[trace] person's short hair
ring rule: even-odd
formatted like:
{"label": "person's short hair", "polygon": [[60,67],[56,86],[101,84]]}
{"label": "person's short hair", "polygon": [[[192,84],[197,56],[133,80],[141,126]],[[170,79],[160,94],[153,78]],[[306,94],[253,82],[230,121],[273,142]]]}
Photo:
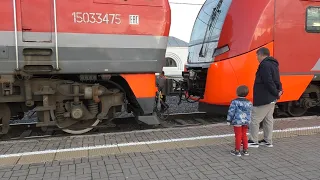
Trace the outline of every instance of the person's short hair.
{"label": "person's short hair", "polygon": [[242,85],[238,87],[236,93],[237,91],[237,96],[240,97],[246,97],[248,95],[249,91],[248,87],[246,85]]}
{"label": "person's short hair", "polygon": [[163,75],[165,75],[165,72],[163,71],[160,73]]}
{"label": "person's short hair", "polygon": [[259,55],[270,56],[270,52],[268,48],[262,47],[263,48],[259,48],[256,53],[257,54]]}

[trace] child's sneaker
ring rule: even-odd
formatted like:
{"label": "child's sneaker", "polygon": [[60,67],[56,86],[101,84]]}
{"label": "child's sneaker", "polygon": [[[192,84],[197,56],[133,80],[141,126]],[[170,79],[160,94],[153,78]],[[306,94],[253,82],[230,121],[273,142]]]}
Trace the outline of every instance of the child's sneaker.
{"label": "child's sneaker", "polygon": [[241,155],[240,151],[234,150],[233,149],[230,153],[233,155],[240,157]]}
{"label": "child's sneaker", "polygon": [[249,154],[248,150],[243,150],[243,155],[248,156]]}
{"label": "child's sneaker", "polygon": [[273,145],[269,143],[263,139],[264,140],[260,140],[259,143],[261,145],[263,145],[269,147],[273,147]]}

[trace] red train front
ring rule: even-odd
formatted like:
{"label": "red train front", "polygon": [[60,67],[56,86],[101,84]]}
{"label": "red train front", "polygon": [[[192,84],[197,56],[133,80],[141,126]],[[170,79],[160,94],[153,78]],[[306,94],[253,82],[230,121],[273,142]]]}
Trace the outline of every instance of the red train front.
{"label": "red train front", "polygon": [[139,120],[148,124],[156,124],[160,122],[152,115],[156,88],[155,83],[155,72],[161,72],[164,62],[171,19],[171,13],[168,0],[158,0],[154,1],[146,0],[41,0],[0,0],[0,15],[1,19],[0,30],[0,99],[1,129],[2,133],[8,133],[10,116],[20,116],[28,110],[33,109],[37,112],[39,119],[38,127],[57,126],[70,133],[79,134],[87,132],[103,120],[111,121],[115,113],[121,111],[121,107],[125,107],[128,112],[132,112]]}
{"label": "red train front", "polygon": [[244,84],[250,87],[249,99],[252,100],[253,83],[258,65],[258,61],[256,57],[256,50],[260,47],[266,47],[270,49],[272,55],[279,61],[280,67],[281,79],[285,93],[281,98],[278,104],[278,112],[283,112],[292,116],[301,116],[310,108],[320,105],[320,97],[319,80],[318,76],[320,69],[320,54],[318,48],[320,40],[320,1],[315,0],[207,0],[200,11],[195,23],[189,46],[188,69],[184,76],[188,83],[188,94],[200,97],[199,111],[225,114],[228,106],[232,99],[236,97],[235,90],[239,85]]}

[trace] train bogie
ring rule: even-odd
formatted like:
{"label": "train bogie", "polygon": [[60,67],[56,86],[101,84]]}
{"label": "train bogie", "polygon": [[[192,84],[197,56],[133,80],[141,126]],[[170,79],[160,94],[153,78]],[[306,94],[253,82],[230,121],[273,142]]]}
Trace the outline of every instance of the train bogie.
{"label": "train bogie", "polygon": [[[0,26],[0,102],[2,118],[1,128],[3,133],[7,133],[10,116],[22,115],[26,111],[32,109],[37,112],[39,120],[37,126],[45,127],[54,125],[64,129],[67,133],[79,134],[87,132],[102,121],[111,120],[115,114],[123,109],[134,114],[141,121],[148,124],[159,124],[158,120],[153,115],[154,98],[156,89],[155,84],[155,72],[161,72],[164,62],[170,25],[170,8],[167,0],[151,1],[140,0],[134,1],[86,0],[79,1],[69,0],[1,0],[0,5],[0,15],[2,19]],[[149,117],[148,121],[143,116]],[[142,89],[141,83],[145,84]]]}
{"label": "train bogie", "polygon": [[[312,1],[288,0],[264,0],[260,1],[248,0],[233,1],[211,0],[207,0],[199,14],[194,27],[189,49],[188,70],[187,74],[192,72],[196,78],[191,80],[186,78],[190,82],[199,86],[193,86],[200,90],[202,98],[199,105],[199,110],[201,111],[226,114],[229,105],[232,99],[236,98],[235,90],[238,86],[243,84],[248,86],[250,92],[248,97],[249,101],[253,99],[253,84],[257,68],[259,63],[256,57],[256,50],[261,47],[267,47],[271,53],[279,62],[280,72],[284,93],[277,103],[279,112],[283,112],[292,116],[300,116],[304,114],[308,108],[314,107],[320,105],[319,85],[317,75],[319,72],[318,61],[320,55],[316,48],[320,39],[319,32],[320,2]],[[189,87],[189,94],[196,90]],[[213,11],[206,15],[207,9],[211,9]],[[205,74],[207,78],[199,78]],[[203,19],[207,19],[208,23],[203,22]],[[248,8],[248,12],[243,10]],[[196,74],[203,74],[199,76]]]}

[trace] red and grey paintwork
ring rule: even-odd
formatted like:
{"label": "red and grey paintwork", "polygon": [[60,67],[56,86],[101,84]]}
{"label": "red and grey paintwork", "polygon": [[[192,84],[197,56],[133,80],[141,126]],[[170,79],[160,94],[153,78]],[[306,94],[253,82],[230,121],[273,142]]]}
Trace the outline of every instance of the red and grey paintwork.
{"label": "red and grey paintwork", "polygon": [[[17,69],[23,68],[24,64],[23,50],[26,48],[47,48],[52,50],[52,67],[60,70],[55,73],[65,74],[72,73],[143,73],[148,72],[152,73],[161,71],[163,66],[168,37],[170,26],[170,8],[167,0],[51,0],[0,0],[0,15],[1,19],[0,28],[0,74],[12,74]],[[135,15],[139,16],[139,24],[130,24],[130,15]],[[107,24],[106,13],[108,18]]]}

